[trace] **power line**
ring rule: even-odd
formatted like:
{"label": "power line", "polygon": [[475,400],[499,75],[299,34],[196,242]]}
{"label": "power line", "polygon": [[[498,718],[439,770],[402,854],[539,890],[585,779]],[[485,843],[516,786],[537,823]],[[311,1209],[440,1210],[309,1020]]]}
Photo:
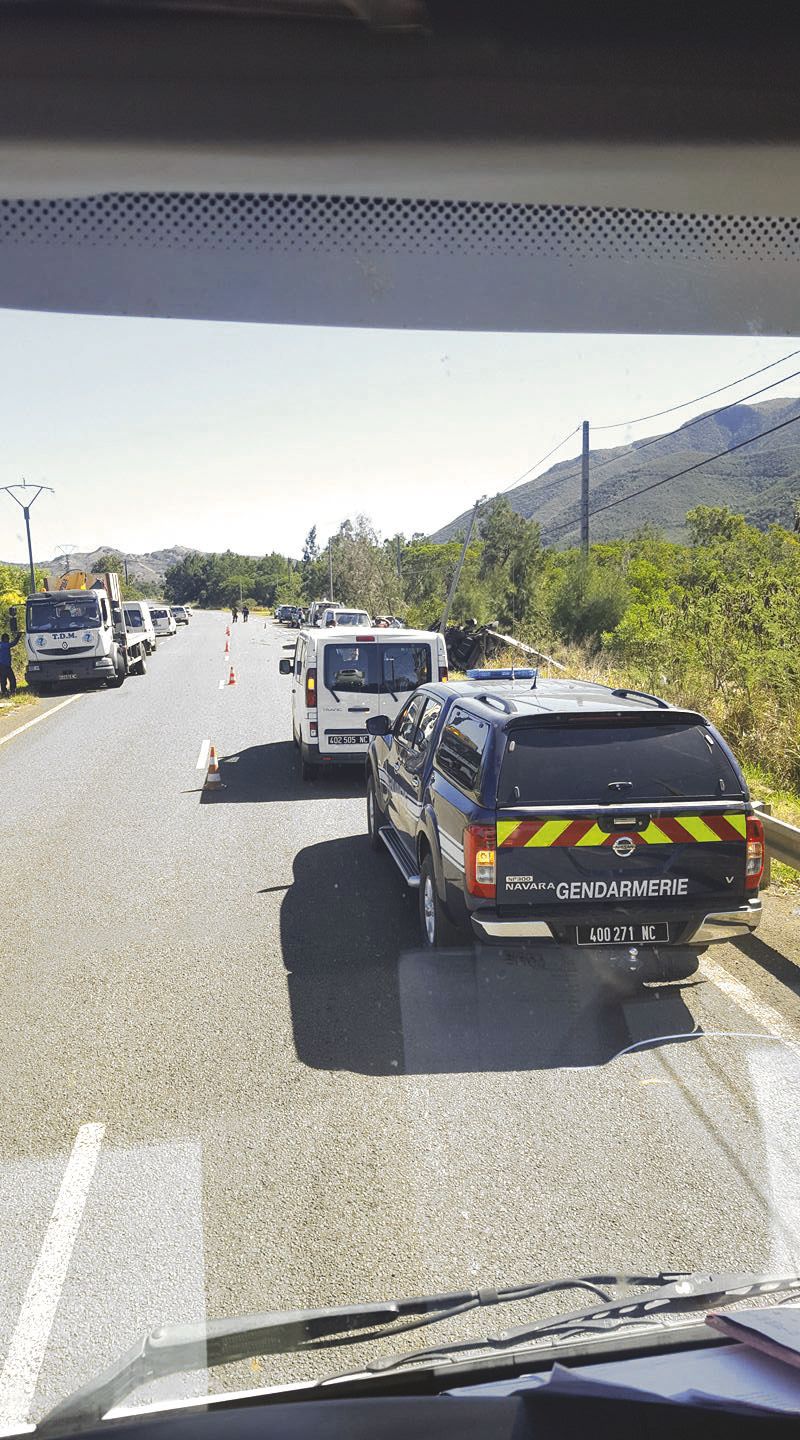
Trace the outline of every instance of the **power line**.
{"label": "power line", "polygon": [[529,475],[565,445],[572,437],[578,433],[581,425],[578,425],[545,455],[533,464],[521,475],[508,486],[497,493],[504,494],[523,482]]}
{"label": "power line", "polygon": [[622,503],[626,503],[651,490],[694,471],[706,465],[787,427],[800,421],[800,414],[767,429],[716,454],[708,457],[669,476],[664,477],[625,496],[598,507],[590,513],[594,514],[601,513]]}
{"label": "power line", "polygon": [[800,353],[800,349],[796,349],[781,358],[715,389],[678,404],[654,413],[621,422],[616,422],[603,425],[593,425],[591,429],[600,431],[616,428],[623,428],[659,418],[707,399],[750,379],[793,358]]}

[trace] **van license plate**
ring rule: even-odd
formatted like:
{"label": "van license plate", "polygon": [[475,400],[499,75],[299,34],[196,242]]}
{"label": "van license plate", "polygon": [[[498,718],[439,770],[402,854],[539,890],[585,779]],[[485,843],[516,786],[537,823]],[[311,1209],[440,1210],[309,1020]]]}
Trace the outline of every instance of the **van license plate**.
{"label": "van license plate", "polygon": [[577,945],[614,945],[664,943],[669,942],[669,926],[666,921],[648,924],[636,924],[590,925],[577,927]]}
{"label": "van license plate", "polygon": [[365,746],[369,744],[370,736],[368,733],[356,733],[352,734],[344,733],[328,734],[325,738],[328,744],[332,745],[351,746]]}

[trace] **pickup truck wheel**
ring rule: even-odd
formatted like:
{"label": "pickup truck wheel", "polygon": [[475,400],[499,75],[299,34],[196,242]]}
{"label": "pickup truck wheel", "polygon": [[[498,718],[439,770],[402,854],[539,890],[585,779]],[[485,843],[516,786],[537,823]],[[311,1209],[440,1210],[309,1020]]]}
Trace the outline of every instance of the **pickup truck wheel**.
{"label": "pickup truck wheel", "polygon": [[384,846],[379,833],[381,827],[385,822],[385,814],[380,806],[376,795],[373,777],[370,775],[367,780],[366,795],[368,832],[371,848],[375,851],[384,851]]}
{"label": "pickup truck wheel", "polygon": [[420,923],[423,946],[428,949],[440,949],[459,943],[463,938],[453,925],[443,907],[438,894],[432,858],[430,854],[426,854],[422,862],[420,873],[419,900]]}
{"label": "pickup truck wheel", "polygon": [[147,671],[147,666],[144,652],[135,668],[135,673],[138,675],[145,675]]}

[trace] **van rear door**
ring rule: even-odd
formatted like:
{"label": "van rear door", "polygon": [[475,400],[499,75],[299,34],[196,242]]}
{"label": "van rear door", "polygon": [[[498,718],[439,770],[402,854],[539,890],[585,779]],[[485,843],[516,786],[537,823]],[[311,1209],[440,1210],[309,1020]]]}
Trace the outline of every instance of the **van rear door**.
{"label": "van rear door", "polygon": [[411,693],[421,686],[439,678],[434,642],[427,638],[412,636],[404,638],[384,639],[378,642],[380,656],[381,680],[380,712],[394,721]]}
{"label": "van rear door", "polygon": [[[596,923],[604,911],[658,917],[659,934],[648,938],[668,940],[668,919],[710,903],[741,904],[747,899],[745,874],[748,800],[743,784],[727,754],[698,715],[637,713],[629,715],[555,716],[509,727],[500,770],[497,817],[497,907],[528,906],[557,917],[560,912],[577,926],[583,915]],[[579,932],[570,938],[592,943]]]}
{"label": "van rear door", "polygon": [[368,748],[370,737],[366,730],[366,718],[380,713],[381,658],[375,636],[367,632],[351,637],[334,633],[317,639],[317,682],[318,744],[321,755],[353,751],[354,757]]}

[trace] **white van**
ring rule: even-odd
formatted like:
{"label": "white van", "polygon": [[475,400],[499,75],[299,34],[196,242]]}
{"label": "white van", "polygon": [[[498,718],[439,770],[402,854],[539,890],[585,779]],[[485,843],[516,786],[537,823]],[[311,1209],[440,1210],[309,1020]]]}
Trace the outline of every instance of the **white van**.
{"label": "white van", "polygon": [[157,639],[153,622],[147,602],[142,600],[125,600],[124,609],[126,628],[135,632],[143,632],[146,653],[152,654],[157,646]]}
{"label": "white van", "polygon": [[444,636],[436,631],[336,628],[327,632],[303,628],[298,635],[294,657],[279,660],[280,673],[292,676],[292,723],[294,744],[300,747],[303,779],[316,779],[318,767],[364,760],[371,738],[366,729],[368,717],[383,714],[394,720],[411,692],[424,683],[448,679],[448,662]]}
{"label": "white van", "polygon": [[160,602],[149,607],[156,635],[161,636],[174,635],[178,629],[170,607]]}

